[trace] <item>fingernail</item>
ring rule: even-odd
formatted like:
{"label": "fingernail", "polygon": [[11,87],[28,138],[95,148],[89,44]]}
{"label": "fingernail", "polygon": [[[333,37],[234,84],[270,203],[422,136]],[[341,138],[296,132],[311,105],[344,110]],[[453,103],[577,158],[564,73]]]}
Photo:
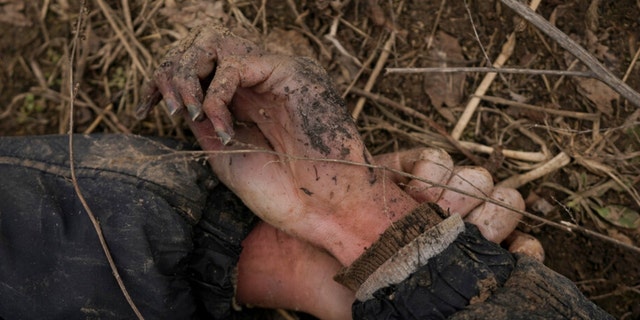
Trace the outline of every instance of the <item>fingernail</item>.
{"label": "fingernail", "polygon": [[223,144],[224,145],[228,145],[231,139],[231,136],[227,133],[223,131],[216,131],[217,134]]}
{"label": "fingernail", "polygon": [[198,106],[191,104],[189,104],[186,106],[189,114],[192,121],[197,121],[202,120],[202,109]]}
{"label": "fingernail", "polygon": [[169,99],[165,99],[165,102],[169,112],[171,116],[174,116],[178,112],[180,108],[178,104],[173,100]]}
{"label": "fingernail", "polygon": [[143,102],[144,103],[141,103],[136,107],[135,114],[136,119],[141,120],[145,119],[148,115],[151,108],[148,104]]}

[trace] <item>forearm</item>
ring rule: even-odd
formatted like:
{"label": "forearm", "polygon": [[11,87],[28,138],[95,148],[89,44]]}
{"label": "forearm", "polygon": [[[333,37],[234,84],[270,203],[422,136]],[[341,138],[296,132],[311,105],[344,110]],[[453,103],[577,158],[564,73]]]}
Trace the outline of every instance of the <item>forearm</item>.
{"label": "forearm", "polygon": [[[343,272],[338,278],[343,283],[357,290],[357,300],[353,308],[355,318],[367,318],[444,319],[450,317],[457,319],[515,319],[546,318],[609,319],[609,315],[584,297],[571,281],[554,272],[531,258],[513,255],[498,245],[485,239],[475,225],[468,223],[461,225],[462,221],[451,222],[457,216],[452,216],[428,230],[398,250],[376,268],[363,273],[351,272],[354,276]],[[377,256],[369,252],[360,259],[376,260],[367,258],[367,254]],[[452,235],[456,238],[447,244]],[[423,222],[427,227],[430,222]]]}
{"label": "forearm", "polygon": [[351,305],[355,299],[353,292],[332,280],[333,275],[343,266],[326,252],[311,246],[307,243],[287,235],[264,222],[253,228],[251,233],[243,242],[243,249],[238,266],[238,276],[236,297],[237,303],[272,308],[280,308],[304,311],[322,319],[348,319],[351,315]]}

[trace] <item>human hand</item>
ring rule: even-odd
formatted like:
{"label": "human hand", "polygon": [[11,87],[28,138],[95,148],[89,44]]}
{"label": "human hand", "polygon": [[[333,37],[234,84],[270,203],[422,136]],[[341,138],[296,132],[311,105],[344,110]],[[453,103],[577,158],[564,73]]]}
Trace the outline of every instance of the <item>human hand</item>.
{"label": "human hand", "polygon": [[[264,222],[252,232],[243,243],[244,248],[238,266],[238,281],[236,298],[238,302],[269,308],[279,308],[304,311],[322,319],[346,319],[350,317],[351,305],[355,298],[353,292],[330,280],[343,266],[324,251],[304,241],[285,234]],[[461,215],[469,222],[476,224],[484,236],[495,243],[507,242],[510,252],[524,252],[540,261],[544,254],[541,244],[534,238],[515,229],[522,216],[502,206],[478,199],[484,197],[499,201],[506,206],[521,210],[525,207],[521,195],[514,189],[498,188],[494,187],[491,177],[483,168],[454,166],[451,157],[441,149],[420,148],[374,156],[376,165],[385,166],[396,171],[410,173],[416,179],[410,179],[403,175],[389,172],[388,178],[401,185],[419,202],[429,201],[438,203],[445,211]],[[458,190],[478,197],[461,194]]]}
{"label": "human hand", "polygon": [[[418,148],[375,156],[375,163],[393,169],[397,173],[389,172],[389,177],[398,184],[404,186],[404,190],[419,202],[435,202],[444,210],[450,213],[457,213],[466,221],[476,225],[484,237],[497,244],[504,243],[510,252],[526,254],[542,262],[544,258],[544,249],[537,239],[525,233],[515,230],[522,217],[520,213],[513,210],[525,210],[525,204],[521,194],[513,188],[496,187],[490,174],[484,168],[467,166],[454,166],[453,161],[448,153],[443,150],[434,148]],[[407,173],[415,177],[411,179],[399,172]]]}
{"label": "human hand", "polygon": [[[138,110],[142,116],[163,96],[171,113],[184,113],[203,150],[220,152],[211,154],[209,161],[219,178],[244,201],[253,212],[271,225],[328,250],[344,265],[349,265],[396,219],[417,205],[412,198],[379,172],[367,166],[372,161],[342,100],[333,88],[328,76],[318,64],[307,58],[268,54],[255,44],[235,36],[221,27],[211,26],[197,30],[179,46],[169,52],[154,74],[154,80],[148,87],[146,99]],[[201,84],[212,76],[212,80],[204,95]],[[198,121],[204,114],[208,119]]]}

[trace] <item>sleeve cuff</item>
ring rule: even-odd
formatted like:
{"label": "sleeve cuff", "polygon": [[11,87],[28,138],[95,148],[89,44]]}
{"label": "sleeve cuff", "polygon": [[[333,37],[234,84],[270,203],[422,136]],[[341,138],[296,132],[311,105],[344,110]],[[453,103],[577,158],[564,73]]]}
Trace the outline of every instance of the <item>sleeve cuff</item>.
{"label": "sleeve cuff", "polygon": [[335,276],[335,280],[356,292],[356,298],[361,301],[370,299],[374,291],[392,284],[399,283],[425,264],[428,260],[448,247],[465,228],[464,223],[459,215],[454,215],[443,220],[447,216],[440,207],[433,203],[424,203],[416,208],[409,214],[389,227],[373,245],[369,248],[350,266],[342,270]]}

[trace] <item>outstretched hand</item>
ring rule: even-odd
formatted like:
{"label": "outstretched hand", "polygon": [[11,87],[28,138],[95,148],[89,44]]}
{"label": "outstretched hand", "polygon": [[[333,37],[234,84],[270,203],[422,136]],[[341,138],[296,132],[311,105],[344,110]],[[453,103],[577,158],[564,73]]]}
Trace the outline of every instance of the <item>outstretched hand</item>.
{"label": "outstretched hand", "polygon": [[[143,116],[163,97],[171,114],[184,112],[203,150],[226,151],[211,155],[209,160],[218,177],[245,202],[250,209],[264,220],[276,227],[328,250],[345,265],[350,264],[397,218],[417,204],[414,200],[378,171],[366,166],[373,163],[342,100],[333,87],[326,72],[312,59],[268,54],[256,45],[218,26],[206,26],[195,31],[177,47],[169,52],[154,74],[154,80],[147,88],[146,99],[139,108],[139,115]],[[202,87],[211,78],[205,94]]]}

